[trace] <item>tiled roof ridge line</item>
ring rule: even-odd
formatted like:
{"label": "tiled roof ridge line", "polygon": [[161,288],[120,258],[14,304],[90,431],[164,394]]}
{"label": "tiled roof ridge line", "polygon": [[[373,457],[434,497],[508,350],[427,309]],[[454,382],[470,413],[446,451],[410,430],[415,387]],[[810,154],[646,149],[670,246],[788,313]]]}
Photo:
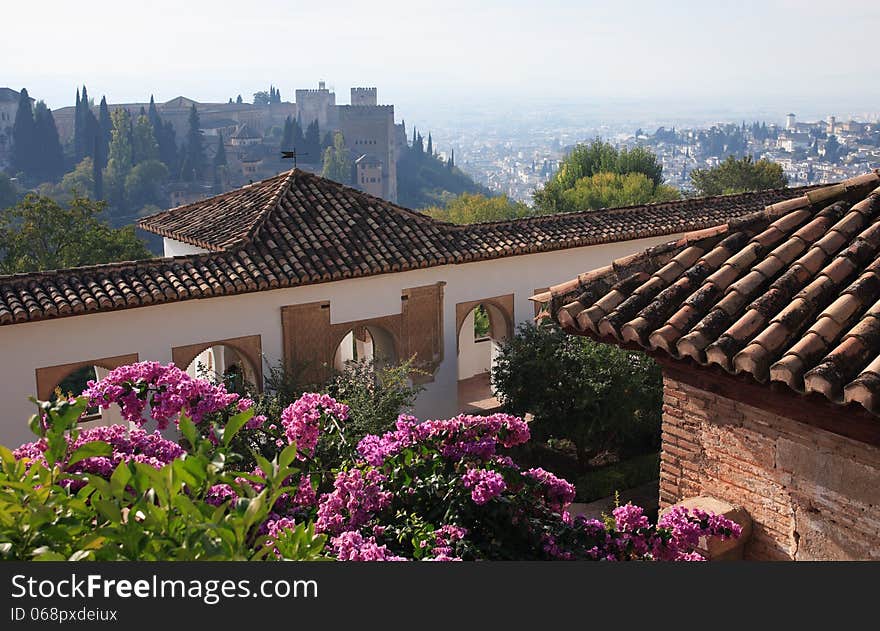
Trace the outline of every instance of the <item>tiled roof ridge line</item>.
{"label": "tiled roof ridge line", "polygon": [[[253,188],[279,178],[286,181],[293,170],[277,174],[269,178],[245,185],[239,188],[198,200],[140,218],[137,222],[137,226],[146,231],[193,245],[215,252],[221,252],[228,248],[219,247],[213,244],[168,230],[156,224],[156,220],[178,215],[194,207],[204,203],[207,199],[216,200],[240,194],[243,189]],[[236,247],[240,242],[229,247]]]}
{"label": "tiled roof ridge line", "polygon": [[554,213],[528,216],[512,219],[505,219],[464,224],[436,221],[450,226],[458,231],[466,231],[470,229],[485,227],[495,227],[521,224],[553,222],[561,218],[573,218],[587,216],[612,216],[624,214],[643,209],[649,209],[661,207],[674,207],[698,201],[702,203],[707,203],[718,200],[733,200],[764,195],[770,195],[787,191],[807,190],[812,191],[834,185],[805,185],[797,187],[785,187],[738,193],[686,198],[669,201],[644,203],[617,207]]}
{"label": "tiled roof ridge line", "polygon": [[265,224],[268,219],[277,208],[282,197],[296,178],[300,170],[295,168],[287,172],[270,199],[258,215],[256,220],[244,236],[225,248],[227,251],[239,248],[244,245],[251,242]]}

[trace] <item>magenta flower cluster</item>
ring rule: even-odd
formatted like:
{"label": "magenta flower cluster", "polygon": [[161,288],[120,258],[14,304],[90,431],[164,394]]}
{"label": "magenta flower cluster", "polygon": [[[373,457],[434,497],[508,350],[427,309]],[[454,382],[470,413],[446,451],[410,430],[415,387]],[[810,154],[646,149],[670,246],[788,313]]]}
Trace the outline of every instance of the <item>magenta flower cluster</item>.
{"label": "magenta flower cluster", "polygon": [[[63,469],[68,473],[89,473],[108,478],[120,462],[140,462],[158,469],[185,454],[185,450],[176,443],[164,438],[157,432],[150,433],[138,428],[130,430],[120,424],[86,429],[81,431],[76,439],[68,446],[68,455],[86,443],[100,441],[108,443],[112,449],[110,456],[95,456],[81,460]],[[25,458],[46,464],[44,453],[47,448],[46,438],[34,442],[23,444],[13,452],[17,459]],[[69,478],[61,481],[64,486],[82,487],[82,483]]]}
{"label": "magenta flower cluster", "polygon": [[530,436],[528,425],[520,418],[506,414],[498,413],[487,417],[460,415],[451,419],[419,422],[412,416],[402,415],[398,418],[395,430],[380,437],[368,434],[358,445],[358,454],[371,466],[380,466],[387,459],[414,445],[430,441],[436,441],[440,452],[445,458],[458,460],[469,457],[486,461],[496,454],[498,447],[509,448],[526,442]]}
{"label": "magenta flower cluster", "polygon": [[508,488],[503,476],[499,473],[495,471],[485,469],[471,468],[462,477],[462,482],[465,488],[471,490],[471,497],[476,504],[482,505],[497,497]]}
{"label": "magenta flower cluster", "polygon": [[453,547],[456,542],[464,540],[469,530],[463,527],[451,524],[447,524],[434,531],[434,546],[431,552],[435,555],[433,560],[443,560],[447,561],[456,560],[461,560],[454,556]]}
{"label": "magenta flower cluster", "polygon": [[302,459],[313,455],[322,429],[322,420],[330,416],[341,422],[348,420],[349,408],[326,394],[308,393],[303,395],[294,403],[289,406],[282,412],[281,421],[288,443],[297,445],[298,458]]}
{"label": "magenta flower cluster", "polygon": [[[240,398],[238,394],[228,393],[222,384],[216,385],[202,379],[194,378],[172,364],[165,365],[148,361],[118,367],[98,382],[90,381],[83,394],[88,397],[90,406],[106,408],[113,404],[119,404],[123,418],[140,426],[147,422],[144,413],[148,403],[150,417],[157,422],[158,429],[163,430],[172,422],[177,423],[180,413],[185,413],[196,423],[200,422],[206,415],[226,409]],[[242,411],[249,408],[239,405],[238,409]]]}
{"label": "magenta flower cluster", "polygon": [[539,488],[542,492],[542,496],[550,508],[558,512],[564,511],[574,500],[576,496],[576,488],[570,483],[541,468],[533,468],[523,472],[524,475],[535,480],[539,483]]}
{"label": "magenta flower cluster", "polygon": [[374,537],[364,537],[359,531],[347,531],[331,539],[330,545],[337,559],[343,561],[408,561],[404,557],[392,555],[385,545],[379,545]]}
{"label": "magenta flower cluster", "polygon": [[[504,413],[487,416],[460,415],[450,419],[420,422],[412,416],[400,415],[393,430],[381,436],[366,436],[356,447],[357,456],[334,475],[332,489],[318,491],[317,484],[330,482],[314,454],[323,431],[337,437],[349,415],[348,407],[327,395],[308,393],[282,411],[281,420],[255,416],[245,426],[249,429],[266,427],[281,449],[286,444],[297,444],[298,470],[284,482],[290,489],[275,500],[269,518],[257,527],[257,535],[276,542],[283,532],[309,522],[329,537],[328,552],[342,561],[392,561],[419,558],[435,561],[452,561],[464,558],[508,558],[517,554],[526,558],[617,560],[643,559],[701,560],[695,551],[702,537],[738,537],[742,530],[733,521],[698,510],[672,509],[654,527],[639,507],[628,505],[613,510],[614,525],[570,515],[566,510],[575,497],[574,485],[541,468],[521,469],[503,450],[525,443],[531,435],[524,420]],[[230,414],[251,410],[255,402],[227,392],[223,386],[192,378],[172,365],[144,362],[116,369],[98,383],[90,382],[85,394],[93,406],[119,405],[125,419],[142,426],[150,415],[162,429],[185,413],[198,423],[218,411]],[[88,472],[108,478],[119,462],[135,460],[159,467],[185,455],[183,448],[155,433],[117,426],[84,430],[68,449],[99,439],[112,445],[111,456],[88,458],[69,467],[69,473]],[[259,493],[261,470],[212,487],[205,501],[214,506],[235,503],[247,485]],[[17,458],[43,459],[46,439],[21,446],[15,453]]]}
{"label": "magenta flower cluster", "polygon": [[336,477],[333,491],[322,496],[319,501],[316,526],[317,530],[334,535],[359,528],[365,524],[377,513],[390,505],[392,497],[391,492],[384,490],[382,484],[386,481],[386,477],[376,469],[365,470],[353,469],[340,472]]}

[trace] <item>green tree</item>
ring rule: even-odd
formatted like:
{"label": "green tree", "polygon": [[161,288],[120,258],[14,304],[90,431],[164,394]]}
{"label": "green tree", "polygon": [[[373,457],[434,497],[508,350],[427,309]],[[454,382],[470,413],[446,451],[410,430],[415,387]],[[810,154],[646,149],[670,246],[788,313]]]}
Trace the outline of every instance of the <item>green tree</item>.
{"label": "green tree", "polygon": [[597,139],[589,144],[579,144],[565,157],[557,171],[544,186],[534,192],[535,206],[544,213],[577,211],[584,209],[567,204],[563,193],[575,187],[576,183],[583,178],[588,178],[600,173],[609,173],[621,175],[632,173],[642,173],[650,180],[654,189],[663,184],[662,166],[655,154],[645,148],[639,147],[619,150],[609,143]]}
{"label": "green tree", "polygon": [[97,167],[101,169],[105,168],[109,157],[109,145],[112,138],[112,120],[107,102],[106,97],[102,96],[99,108],[98,124],[99,130],[99,151],[96,151],[95,155]]}
{"label": "green tree", "polygon": [[133,227],[114,229],[100,219],[105,204],[82,197],[76,197],[65,207],[53,199],[30,193],[16,205],[0,212],[0,273],[6,274],[64,268],[126,260],[146,259],[152,256],[144,244],[135,234]]}
{"label": "green tree", "polygon": [[283,151],[292,151],[295,146],[294,143],[294,122],[291,116],[287,116],[284,123],[281,139],[280,148]]}
{"label": "green tree", "polygon": [[659,447],[662,397],[662,381],[659,367],[645,354],[627,351],[583,337],[570,335],[551,325],[536,326],[527,323],[520,326],[516,334],[502,349],[492,373],[492,381],[506,410],[519,416],[531,411],[535,419],[530,425],[533,437],[539,440],[566,438],[575,444],[580,469],[587,468],[591,459],[603,451],[614,451],[623,456],[647,453]]}
{"label": "green tree", "polygon": [[35,150],[36,144],[36,133],[32,105],[27,90],[23,88],[20,93],[19,101],[13,125],[12,138],[12,149],[11,162],[13,169],[17,172],[21,172],[28,176],[34,171],[38,157]]}
{"label": "green tree", "polygon": [[130,132],[131,122],[129,112],[124,108],[118,108],[113,111],[111,115],[113,126],[109,151],[108,165],[104,171],[104,184],[106,195],[112,204],[118,209],[123,208],[125,193],[125,180],[133,166],[133,155]]}
{"label": "green tree", "polygon": [[213,166],[216,167],[223,166],[227,165],[227,159],[223,136],[221,131],[218,135],[218,140],[216,149],[213,160]]}
{"label": "green tree", "polygon": [[135,165],[145,161],[158,161],[160,156],[158,144],[155,137],[153,127],[146,115],[140,115],[134,126],[132,137],[132,152],[133,162]]}
{"label": "green tree", "polygon": [[694,169],[690,175],[691,182],[697,194],[701,196],[709,196],[747,192],[781,188],[787,186],[788,181],[780,165],[765,159],[754,162],[750,156],[737,160],[733,155],[729,157],[716,167],[705,169]]}
{"label": "green tree", "polygon": [[125,199],[127,208],[137,208],[149,204],[164,205],[163,188],[168,179],[168,169],[162,162],[156,159],[150,159],[139,163],[133,167],[125,179]]}
{"label": "green tree", "polygon": [[305,151],[302,153],[312,159],[309,160],[307,158],[306,162],[316,162],[321,158],[320,145],[320,132],[317,120],[313,120],[306,129],[304,140]]}
{"label": "green tree", "polygon": [[345,145],[343,134],[337,131],[334,136],[334,146],[326,148],[323,158],[323,168],[322,173],[323,177],[345,184],[351,184],[352,162],[348,150]]}
{"label": "green tree", "polygon": [[178,173],[177,167],[178,157],[177,152],[176,137],[173,126],[170,122],[163,122],[158,112],[153,96],[151,95],[150,102],[147,114],[153,129],[153,134],[158,146],[159,154],[159,158],[166,166],[170,173]]}
{"label": "green tree", "polygon": [[42,196],[50,197],[60,203],[66,203],[78,196],[90,196],[95,195],[95,173],[94,160],[90,157],[86,157],[78,163],[74,169],[63,176],[60,183],[56,184],[44,183],[37,189]]}
{"label": "green tree", "polygon": [[268,105],[271,101],[271,96],[269,92],[265,91],[259,91],[254,93],[253,98],[253,105]]}
{"label": "green tree", "polygon": [[55,181],[62,176],[64,169],[64,158],[63,151],[52,112],[43,101],[37,101],[34,112],[34,136],[36,155],[32,176],[39,181]]}
{"label": "green tree", "polygon": [[181,179],[188,181],[194,181],[204,176],[205,172],[206,160],[203,142],[203,135],[200,125],[200,119],[194,104],[190,111],[188,123],[188,129],[184,151],[181,173]]}
{"label": "green tree", "polygon": [[450,200],[445,207],[431,206],[423,211],[434,219],[460,224],[468,224],[482,222],[507,220],[530,216],[533,212],[526,204],[511,200],[506,196],[491,197],[482,194],[464,193]]}
{"label": "green tree", "polygon": [[579,178],[573,187],[562,192],[561,200],[565,208],[592,210],[675,200],[680,198],[680,192],[673,187],[663,184],[656,186],[642,173],[635,172],[622,175],[614,173],[602,172],[589,177]]}

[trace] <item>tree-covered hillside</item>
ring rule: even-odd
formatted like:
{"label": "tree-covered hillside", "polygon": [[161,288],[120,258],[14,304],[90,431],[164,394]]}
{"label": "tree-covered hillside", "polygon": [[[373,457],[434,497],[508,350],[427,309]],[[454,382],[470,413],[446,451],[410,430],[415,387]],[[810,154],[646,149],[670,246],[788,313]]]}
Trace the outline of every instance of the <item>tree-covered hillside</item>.
{"label": "tree-covered hillside", "polygon": [[432,141],[429,134],[427,148],[425,148],[423,136],[415,132],[412,145],[405,148],[397,166],[398,203],[403,206],[414,209],[420,209],[432,206],[445,206],[448,201],[464,193],[491,195],[490,191],[455,166],[454,155],[445,161],[434,154]]}

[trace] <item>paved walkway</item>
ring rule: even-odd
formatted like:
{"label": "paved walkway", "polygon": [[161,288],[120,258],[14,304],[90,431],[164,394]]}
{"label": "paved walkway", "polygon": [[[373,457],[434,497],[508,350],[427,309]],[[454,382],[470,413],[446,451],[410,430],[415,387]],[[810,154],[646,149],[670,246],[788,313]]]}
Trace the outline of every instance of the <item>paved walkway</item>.
{"label": "paved walkway", "polygon": [[[642,507],[648,512],[657,510],[659,503],[659,481],[655,480],[640,486],[620,492],[620,504],[623,505],[629,502]],[[615,506],[615,498],[613,495],[590,503],[573,503],[568,511],[573,515],[583,515],[589,518],[602,519],[602,513],[610,515]]]}
{"label": "paved walkway", "polygon": [[497,398],[492,394],[490,382],[490,375],[488,372],[458,381],[458,404],[460,412],[475,414],[487,414],[498,410],[502,406]]}

